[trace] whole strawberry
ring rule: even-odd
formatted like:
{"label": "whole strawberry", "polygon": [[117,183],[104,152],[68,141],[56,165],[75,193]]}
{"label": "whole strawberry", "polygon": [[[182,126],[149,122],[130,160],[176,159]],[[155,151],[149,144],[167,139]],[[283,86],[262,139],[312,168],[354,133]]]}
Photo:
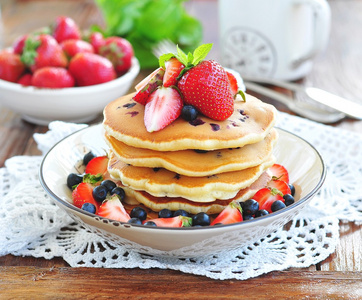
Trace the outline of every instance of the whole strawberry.
{"label": "whole strawberry", "polygon": [[229,82],[228,77],[223,67],[218,63],[212,60],[206,60],[208,61],[203,61],[185,73],[178,82],[178,86],[184,98],[184,102],[197,108],[201,113],[210,118],[216,120],[224,120],[231,116],[234,110],[234,101]]}
{"label": "whole strawberry", "polygon": [[31,82],[33,86],[43,88],[65,88],[74,87],[75,83],[74,79],[68,71],[68,70],[64,68],[54,67],[45,67],[35,71],[32,77],[32,81]]}
{"label": "whole strawberry", "polygon": [[57,41],[59,43],[66,40],[71,39],[80,39],[81,37],[80,29],[73,19],[70,18],[65,16],[60,16],[56,18],[56,19],[53,31],[53,36]]}
{"label": "whole strawberry", "polygon": [[99,49],[103,46],[105,41],[103,36],[102,33],[98,32],[94,32],[90,34],[88,39],[89,43],[93,46],[94,49],[96,54],[99,54]]}
{"label": "whole strawberry", "polygon": [[109,59],[112,63],[118,75],[121,75],[127,72],[130,68],[132,63],[132,59],[134,55],[134,52],[132,46],[126,39],[119,37],[109,37],[104,40],[104,44],[99,49],[99,54]]}
{"label": "whole strawberry", "polygon": [[0,79],[12,82],[17,82],[17,81],[24,72],[25,70],[25,65],[22,63],[19,55],[8,50],[2,50],[0,53]]}
{"label": "whole strawberry", "polygon": [[28,35],[26,34],[21,36],[20,36],[17,38],[15,40],[12,45],[13,51],[15,53],[21,55],[23,51],[24,45],[25,47],[25,42],[28,37]]}
{"label": "whole strawberry", "polygon": [[76,85],[81,86],[86,86],[98,84],[110,81],[116,78],[116,73],[112,64],[108,59],[96,54],[90,53],[78,53],[71,59],[68,70],[76,80]]}
{"label": "whole strawberry", "polygon": [[61,47],[53,37],[47,34],[42,34],[35,36],[31,36],[26,39],[24,48],[21,56],[21,60],[29,67],[32,72],[34,72],[38,69],[51,66],[54,67],[66,67],[68,63],[67,58]]}
{"label": "whole strawberry", "polygon": [[92,45],[89,43],[85,41],[76,39],[70,39],[64,41],[60,44],[62,48],[66,55],[70,58],[74,56],[78,53],[83,52],[94,53],[94,49]]}

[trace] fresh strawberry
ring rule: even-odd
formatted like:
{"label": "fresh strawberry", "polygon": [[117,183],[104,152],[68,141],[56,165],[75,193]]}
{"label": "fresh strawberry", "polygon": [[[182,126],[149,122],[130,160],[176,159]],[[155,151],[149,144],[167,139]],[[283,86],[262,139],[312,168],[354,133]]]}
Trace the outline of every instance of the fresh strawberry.
{"label": "fresh strawberry", "polygon": [[207,61],[203,61],[185,73],[178,82],[178,86],[184,98],[184,102],[197,108],[199,112],[212,119],[217,120],[224,120],[231,116],[234,110],[234,100],[232,95],[228,78],[225,71],[221,65],[214,61],[211,60]]}
{"label": "fresh strawberry", "polygon": [[151,94],[145,106],[144,121],[146,128],[148,132],[158,131],[162,129],[178,118],[180,115],[182,110],[183,104],[182,98],[176,89],[169,87],[170,88],[160,87],[155,91]]}
{"label": "fresh strawberry", "polygon": [[289,176],[288,172],[285,167],[279,164],[275,164],[267,170],[272,177],[272,180],[281,180],[287,182],[285,183],[289,183]]}
{"label": "fresh strawberry", "polygon": [[237,202],[231,202],[226,208],[221,211],[211,224],[211,225],[220,224],[229,224],[241,222],[243,221],[242,210],[240,204]]}
{"label": "fresh strawberry", "polygon": [[25,70],[25,65],[22,63],[19,55],[10,51],[6,50],[2,50],[0,53],[0,79],[12,82],[17,82],[17,81],[24,72]]}
{"label": "fresh strawberry", "polygon": [[69,66],[69,71],[75,79],[78,86],[86,86],[104,83],[112,80],[116,78],[116,73],[112,64],[108,59],[96,54],[90,53],[77,53],[71,60]]}
{"label": "fresh strawberry", "polygon": [[56,18],[56,19],[53,31],[53,36],[57,41],[59,43],[66,40],[71,39],[80,39],[81,37],[80,29],[73,19],[65,16],[60,16]]}
{"label": "fresh strawberry", "polygon": [[89,43],[85,41],[81,40],[73,39],[69,39],[71,40],[66,40],[64,41],[60,44],[62,48],[66,55],[70,58],[81,52],[93,53],[95,52],[93,46]]}
{"label": "fresh strawberry", "polygon": [[137,92],[133,99],[134,100],[139,103],[145,106],[149,97],[156,89],[162,85],[163,75],[164,77],[164,71],[162,68],[158,68],[150,74],[139,83],[135,86],[135,88]]}
{"label": "fresh strawberry", "polygon": [[165,73],[163,79],[163,86],[165,87],[169,87],[177,84],[177,78],[180,74],[180,72],[186,67],[175,57],[174,57],[169,60],[165,62],[165,69],[166,67]]}
{"label": "fresh strawberry", "polygon": [[116,37],[112,36],[114,37],[109,37],[104,40],[104,44],[99,48],[99,54],[109,59],[112,63],[116,71],[119,76],[127,72],[130,68],[132,63],[132,59],[134,55],[133,46],[125,39],[120,37]]}
{"label": "fresh strawberry", "polygon": [[108,163],[109,160],[107,156],[97,156],[90,160],[86,167],[85,172],[86,174],[90,174],[94,175],[103,174],[107,171]]}
{"label": "fresh strawberry", "polygon": [[261,188],[252,198],[258,202],[259,202],[259,210],[266,209],[269,213],[273,212],[271,210],[271,206],[276,200],[280,200],[284,203],[283,195],[278,189],[272,188],[271,189],[267,188]]}
{"label": "fresh strawberry", "polygon": [[99,54],[99,49],[103,46],[105,42],[102,33],[98,32],[94,32],[92,33],[91,33],[88,39],[89,42],[93,47],[95,51],[95,53]]}
{"label": "fresh strawberry", "polygon": [[237,81],[235,77],[232,73],[226,71],[226,73],[228,77],[229,83],[230,81],[230,86],[233,97],[234,96],[238,93],[238,89],[239,90]]}
{"label": "fresh strawberry", "polygon": [[89,183],[83,182],[77,185],[77,187],[73,190],[72,195],[73,203],[76,207],[81,208],[84,203],[90,203],[96,206],[96,210],[99,206],[97,202],[93,197],[92,195],[93,189],[93,185]]}
{"label": "fresh strawberry", "polygon": [[268,188],[275,188],[279,190],[283,195],[287,194],[291,194],[291,190],[289,186],[285,181],[281,180],[271,180],[267,185]]}
{"label": "fresh strawberry", "polygon": [[22,85],[25,86],[31,86],[32,84],[32,74],[27,73],[23,75],[18,79],[17,83]]}
{"label": "fresh strawberry", "polygon": [[129,214],[126,211],[118,196],[114,195],[107,199],[103,202],[99,208],[98,213],[99,216],[122,222],[127,222],[130,218]]}
{"label": "fresh strawberry", "polygon": [[145,220],[143,223],[149,222],[151,221],[155,223],[158,227],[190,227],[192,224],[192,219],[189,217],[187,217],[179,215],[179,216],[168,218],[157,218],[149,220]]}
{"label": "fresh strawberry", "polygon": [[29,66],[32,72],[34,72],[38,69],[51,66],[54,67],[66,67],[68,63],[66,56],[63,51],[61,47],[53,37],[49,35],[45,34],[41,34],[36,36],[31,36],[26,39],[25,44],[21,58],[24,63]]}
{"label": "fresh strawberry", "polygon": [[27,34],[25,35],[20,36],[16,39],[15,40],[12,45],[13,51],[15,53],[20,55],[22,54],[26,39],[27,39],[28,35]]}
{"label": "fresh strawberry", "polygon": [[75,81],[74,79],[67,69],[63,68],[55,67],[45,67],[35,71],[32,77],[32,81],[31,82],[33,86],[43,88],[67,88],[75,86]]}

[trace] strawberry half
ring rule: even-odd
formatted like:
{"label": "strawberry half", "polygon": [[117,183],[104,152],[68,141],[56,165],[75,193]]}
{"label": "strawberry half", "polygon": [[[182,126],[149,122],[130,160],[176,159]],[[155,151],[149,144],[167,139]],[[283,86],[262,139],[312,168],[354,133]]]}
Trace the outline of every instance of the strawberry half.
{"label": "strawberry half", "polygon": [[272,180],[281,180],[287,182],[285,183],[289,183],[289,176],[288,172],[285,167],[279,164],[275,164],[269,168],[268,171],[271,176],[272,176]]}
{"label": "strawberry half", "polygon": [[265,209],[266,210],[270,213],[272,213],[271,209],[271,205],[277,200],[280,200],[284,202],[283,195],[278,189],[274,188],[271,189],[267,188],[261,188],[253,197],[253,199],[257,201],[259,204],[259,210]]}
{"label": "strawberry half", "polygon": [[129,214],[126,211],[118,196],[114,195],[110,198],[105,200],[99,208],[98,213],[98,215],[107,218],[117,221],[123,222],[127,222],[130,218]]}
{"label": "strawberry half", "polygon": [[72,194],[73,203],[76,207],[81,208],[84,203],[90,203],[94,205],[95,205],[97,211],[99,205],[92,195],[93,187],[93,185],[89,183],[83,182],[79,183],[77,186],[73,191]]}
{"label": "strawberry half", "polygon": [[155,91],[151,94],[145,106],[144,121],[146,128],[148,132],[158,131],[162,129],[178,118],[180,115],[182,110],[183,104],[182,98],[176,89],[169,87],[170,88],[160,87]]}
{"label": "strawberry half", "polygon": [[165,73],[163,79],[163,86],[165,87],[169,87],[177,84],[177,78],[185,67],[177,58],[174,57],[169,60],[165,62],[165,69],[166,67]]}
{"label": "strawberry half", "polygon": [[186,72],[181,78],[178,83],[178,86],[184,98],[184,102],[197,108],[204,115],[214,120],[225,120],[230,117],[234,110],[234,100],[231,92],[229,80],[225,70],[220,64],[212,60],[203,61]]}
{"label": "strawberry half", "polygon": [[285,181],[281,180],[271,180],[267,185],[269,189],[275,188],[279,190],[283,195],[287,194],[291,194],[291,190],[289,186]]}
{"label": "strawberry half", "polygon": [[162,82],[165,71],[161,68],[158,68],[136,85],[135,88],[137,92],[135,96],[134,95],[133,100],[145,106],[149,97],[158,87],[162,85]]}
{"label": "strawberry half", "polygon": [[158,218],[149,220],[145,220],[143,223],[145,223],[151,221],[155,223],[158,227],[190,227],[192,223],[192,219],[189,217],[187,217],[179,215],[179,216],[168,218]]}
{"label": "strawberry half", "polygon": [[103,174],[107,171],[108,163],[109,160],[107,156],[97,156],[90,160],[86,167],[85,172],[86,174],[90,174],[94,175]]}
{"label": "strawberry half", "polygon": [[229,224],[241,222],[243,221],[241,205],[237,202],[232,202],[222,211],[221,211],[211,224],[211,225],[220,224]]}

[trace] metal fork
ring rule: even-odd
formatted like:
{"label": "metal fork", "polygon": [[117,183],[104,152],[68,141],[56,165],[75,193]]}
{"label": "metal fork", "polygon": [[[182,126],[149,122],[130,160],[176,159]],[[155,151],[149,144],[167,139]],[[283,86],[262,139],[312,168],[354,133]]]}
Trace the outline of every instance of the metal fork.
{"label": "metal fork", "polygon": [[[322,123],[335,123],[346,117],[344,113],[337,111],[326,106],[315,103],[315,101],[307,95],[301,93],[303,86],[291,83],[280,81],[254,78],[250,78],[242,76],[246,88],[250,90],[271,98],[287,106],[292,111],[303,117]],[[176,53],[176,46],[171,40],[162,40],[152,49],[152,53],[157,57],[158,57],[166,53]],[[270,84],[295,91],[293,99],[290,97],[266,87],[258,83],[263,83]]]}

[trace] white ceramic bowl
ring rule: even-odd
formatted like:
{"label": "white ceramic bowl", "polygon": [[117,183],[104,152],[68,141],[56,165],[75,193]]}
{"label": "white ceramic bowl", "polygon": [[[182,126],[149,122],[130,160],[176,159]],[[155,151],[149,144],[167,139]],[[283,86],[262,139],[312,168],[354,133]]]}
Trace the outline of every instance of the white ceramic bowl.
{"label": "white ceramic bowl", "polygon": [[221,252],[227,250],[239,248],[255,242],[281,227],[293,218],[313,197],[323,184],[326,173],[323,161],[320,155],[309,143],[297,136],[282,130],[278,129],[280,137],[274,152],[278,162],[284,165],[288,169],[291,182],[296,186],[296,202],[284,209],[262,217],[234,224],[227,225],[189,228],[172,228],[150,227],[135,225],[109,220],[81,210],[71,204],[71,193],[66,184],[66,177],[72,172],[76,172],[75,163],[80,160],[90,150],[100,156],[107,147],[102,136],[102,125],[95,125],[77,132],[64,139],[52,148],[44,158],[40,170],[40,180],[44,188],[60,207],[66,211],[74,219],[93,232],[113,242],[142,253],[153,255],[163,255],[179,257],[194,257]]}
{"label": "white ceramic bowl", "polygon": [[139,72],[140,68],[138,60],[134,57],[130,70],[122,76],[112,81],[101,84],[90,86],[59,89],[43,89],[31,87],[25,87],[21,85],[2,80],[0,80],[0,104],[7,107],[21,115],[23,119],[35,124],[46,125],[50,122],[56,120],[71,122],[87,122],[96,118],[103,110],[107,103],[127,93]]}

